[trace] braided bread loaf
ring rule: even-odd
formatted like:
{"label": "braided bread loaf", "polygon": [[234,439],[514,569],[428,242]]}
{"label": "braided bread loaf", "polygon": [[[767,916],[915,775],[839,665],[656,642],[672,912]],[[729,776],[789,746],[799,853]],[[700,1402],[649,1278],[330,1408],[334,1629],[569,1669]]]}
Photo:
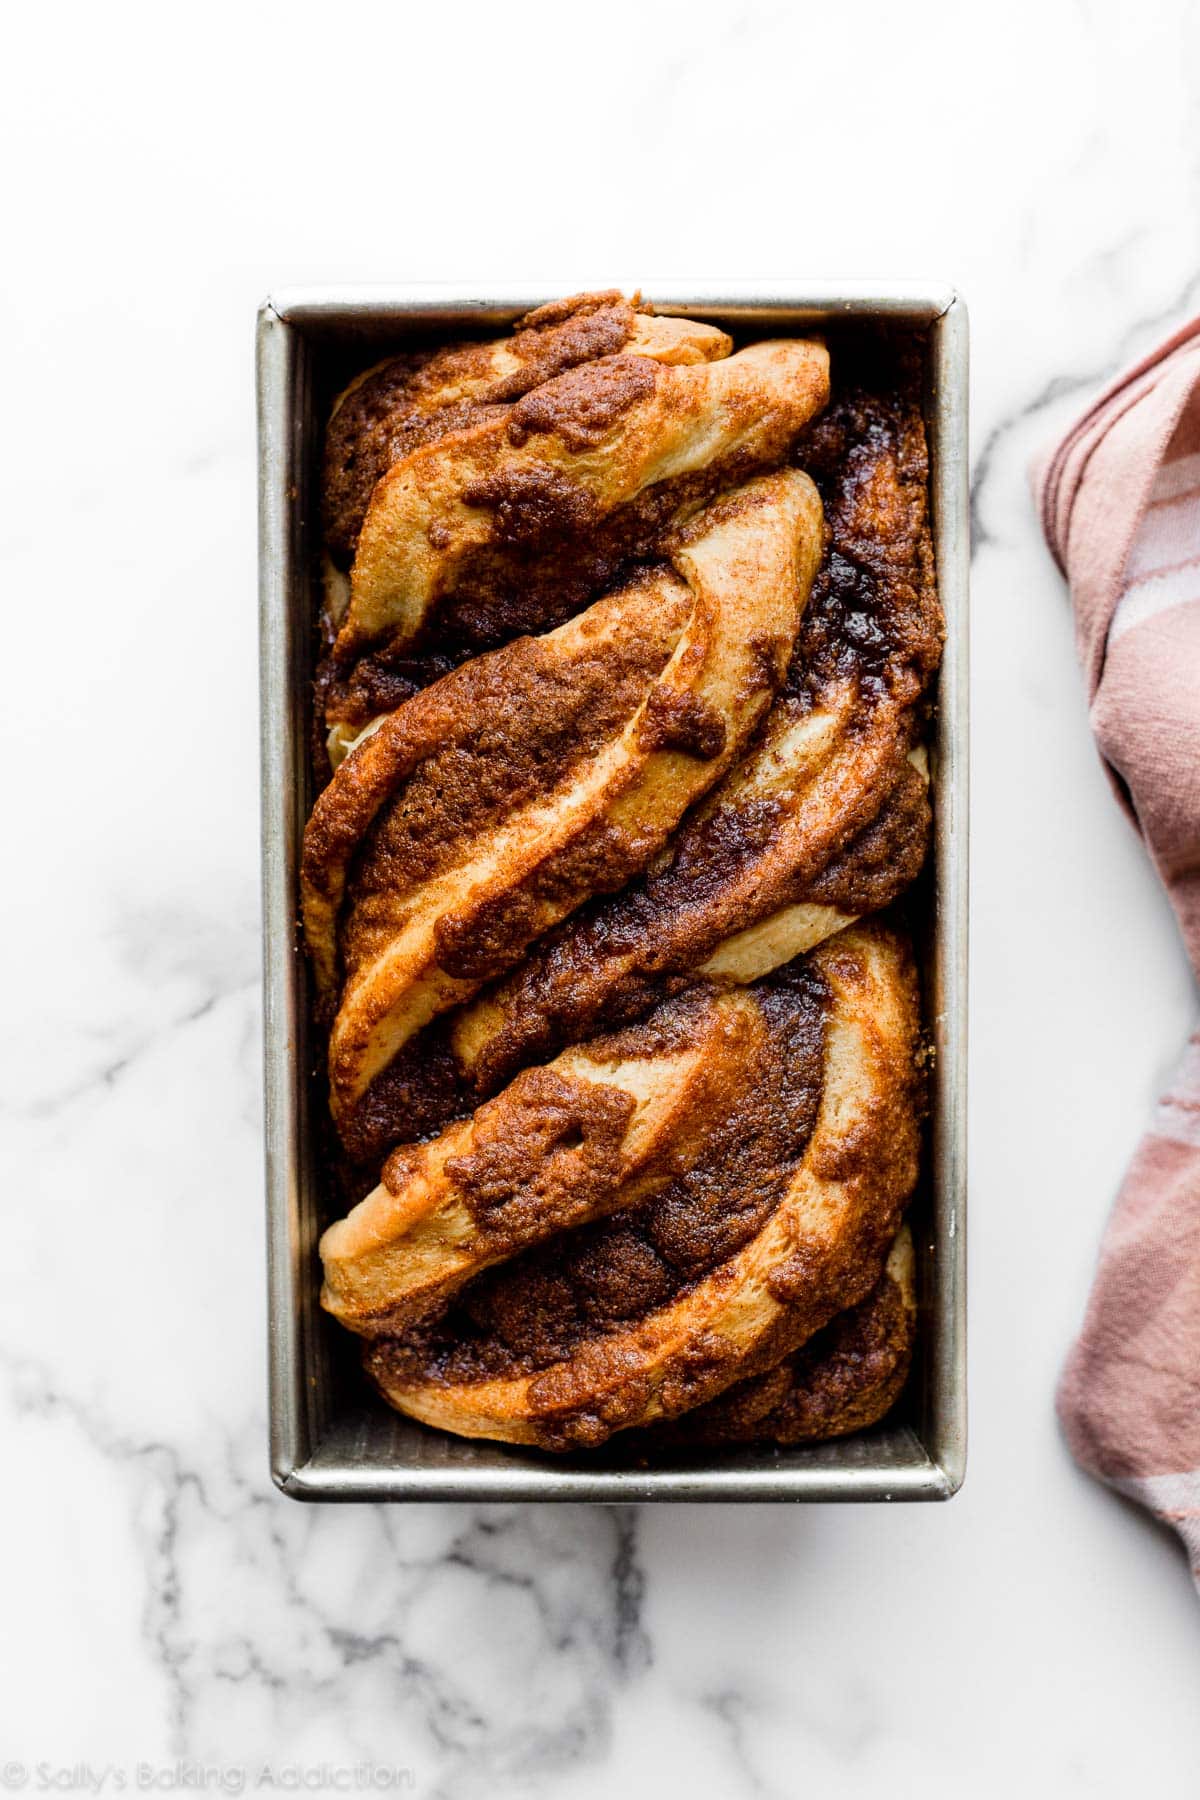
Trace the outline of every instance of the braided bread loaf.
{"label": "braided bread loaf", "polygon": [[540,309],[507,340],[397,358],[362,377],[338,400],[328,437],[325,497],[332,594],[319,689],[334,767],[304,836],[302,912],[329,1049],[330,1105],[357,1205],[323,1237],[324,1306],[363,1338],[367,1372],[392,1405],[439,1428],[553,1449],[590,1448],[625,1430],[640,1447],[831,1435],[879,1417],[902,1383],[914,1333],[911,1246],[897,1231],[916,1177],[921,1103],[919,1007],[911,951],[895,927],[857,921],[892,902],[920,869],[930,829],[921,711],[942,635],[927,535],[923,430],[912,395],[849,388],[829,405],[825,347],[793,339],[738,350],[714,327],[649,315],[610,293]]}

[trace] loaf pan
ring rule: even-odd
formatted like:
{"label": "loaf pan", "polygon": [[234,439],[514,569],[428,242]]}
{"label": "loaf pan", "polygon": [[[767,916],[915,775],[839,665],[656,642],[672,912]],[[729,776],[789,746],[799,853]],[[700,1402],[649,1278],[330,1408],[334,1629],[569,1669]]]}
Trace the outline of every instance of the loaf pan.
{"label": "loaf pan", "polygon": [[968,840],[968,331],[965,307],[954,291],[934,284],[798,283],[723,286],[717,293],[661,283],[642,290],[661,309],[713,322],[745,337],[881,327],[916,334],[923,347],[935,554],[948,635],[937,689],[932,766],[935,830],[931,874],[920,887],[924,920],[918,934],[927,1024],[933,1041],[931,1115],[924,1170],[911,1215],[918,1255],[919,1331],[913,1376],[900,1407],[878,1427],[845,1439],[786,1449],[765,1446],[676,1455],[651,1467],[621,1463],[619,1436],[598,1468],[583,1456],[561,1457],[438,1434],[395,1414],[371,1394],[357,1368],[356,1344],[320,1310],[317,1238],[328,1220],[317,1151],[319,1049],[309,1025],[308,973],[297,929],[297,864],[303,829],[313,796],[308,754],[314,639],[320,596],[319,463],[323,422],[333,394],[356,369],[396,348],[447,338],[498,333],[552,294],[532,289],[474,297],[439,285],[287,291],[263,303],[258,320],[265,1111],[271,1468],[282,1492],[306,1500],[741,1501],[915,1500],[949,1498],[962,1482],[965,1457],[965,1236]]}

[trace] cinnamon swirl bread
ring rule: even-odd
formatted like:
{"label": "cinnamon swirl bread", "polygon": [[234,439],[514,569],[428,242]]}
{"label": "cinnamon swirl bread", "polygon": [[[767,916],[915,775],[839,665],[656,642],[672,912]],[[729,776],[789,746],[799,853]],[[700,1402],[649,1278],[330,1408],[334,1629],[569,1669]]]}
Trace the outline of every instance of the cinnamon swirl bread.
{"label": "cinnamon swirl bread", "polygon": [[328,1048],[329,1097],[343,1185],[358,1202],[323,1237],[324,1306],[363,1340],[366,1373],[393,1406],[437,1428],[553,1450],[591,1450],[619,1432],[637,1452],[761,1439],[789,1443],[860,1428],[887,1411],[905,1378],[915,1322],[911,1243],[900,1224],[918,1172],[923,1060],[915,965],[900,923],[874,920],[919,873],[930,833],[924,718],[942,640],[927,522],[924,434],[916,390],[902,363],[840,376],[823,343],[791,338],[736,347],[724,331],[603,292],[539,308],[502,340],[402,354],[365,372],[337,398],[328,431],[323,502],[330,575],[317,699],[330,764],[303,843],[302,916]]}

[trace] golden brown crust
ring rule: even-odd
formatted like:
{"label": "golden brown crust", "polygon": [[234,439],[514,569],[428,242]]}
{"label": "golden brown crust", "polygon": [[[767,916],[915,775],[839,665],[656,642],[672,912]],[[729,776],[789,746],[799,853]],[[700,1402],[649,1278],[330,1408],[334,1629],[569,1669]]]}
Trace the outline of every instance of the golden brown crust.
{"label": "golden brown crust", "polygon": [[[792,340],[757,345],[717,361],[680,366],[626,353],[568,371],[535,389],[506,416],[441,438],[406,455],[375,483],[351,572],[350,604],[335,645],[338,656],[349,656],[385,638],[411,643],[453,596],[459,631],[472,613],[509,617],[514,603],[526,630],[563,581],[563,546],[584,557],[590,581],[598,543],[605,567],[646,536],[645,502],[665,492],[670,511],[704,497],[782,459],[798,433],[828,397],[828,357],[822,345]],[[602,531],[631,507],[615,542],[604,544]],[[548,549],[550,595],[538,586],[539,563]],[[657,504],[651,507],[652,529],[660,529],[668,515]]]}
{"label": "golden brown crust", "polygon": [[[367,1337],[405,1329],[437,1309],[483,1270],[552,1240],[551,1254],[581,1242],[581,1228],[619,1212],[638,1220],[657,1195],[656,1210],[679,1208],[681,1190],[704,1182],[715,1196],[724,1141],[757,1130],[764,1185],[773,1177],[764,1145],[789,1154],[819,1073],[814,1065],[801,1104],[795,1030],[787,1041],[793,1058],[781,1079],[779,1026],[770,1006],[753,994],[695,990],[632,1033],[618,1033],[518,1076],[505,1092],[432,1142],[397,1150],[385,1165],[382,1184],[322,1239],[325,1307]],[[508,1285],[507,1308],[538,1312],[540,1286],[524,1267],[525,1300]]]}
{"label": "golden brown crust", "polygon": [[525,640],[466,665],[405,704],[347,758],[317,803],[305,837],[302,878],[306,934],[322,991],[333,994],[340,945],[346,978],[329,1044],[334,1113],[348,1128],[355,1105],[416,1031],[518,957],[531,940],[593,893],[611,890],[647,864],[682,814],[739,756],[781,680],[820,548],[821,526],[815,491],[805,476],[792,472],[761,478],[707,509],[670,547],[677,572],[652,569],[543,640]]}
{"label": "golden brown crust", "polygon": [[826,1440],[868,1428],[881,1420],[892,1408],[903,1389],[911,1364],[917,1325],[914,1251],[907,1225],[896,1238],[880,1279],[862,1302],[838,1314],[800,1348],[767,1372],[731,1386],[719,1398],[645,1434],[648,1454],[668,1448],[716,1447],[728,1444],[767,1441],[788,1445]]}
{"label": "golden brown crust", "polygon": [[[416,798],[418,836],[410,833],[408,866],[399,871],[406,887],[451,860],[442,831],[484,826],[547,785],[546,757],[534,755],[539,740],[525,732],[526,711],[543,694],[539,724],[556,732],[546,749],[554,764],[581,739],[580,755],[587,755],[634,711],[671,656],[692,606],[682,583],[663,576],[656,584],[656,605],[648,609],[632,588],[596,604],[584,624],[574,623],[544,641],[524,640],[468,663],[420,693],[393,714],[347,758],[319,798],[304,834],[302,880],[306,937],[322,993],[331,991],[337,972],[336,925],[354,857],[382,811],[411,776],[426,775]],[[469,761],[470,778],[455,780],[455,756]],[[392,835],[402,832],[406,819],[402,810]]]}
{"label": "golden brown crust", "polygon": [[[734,1161],[721,1170],[726,1206],[716,1231],[717,1258],[689,1266],[683,1249],[684,1284],[673,1281],[655,1299],[635,1249],[621,1241],[622,1222],[591,1228],[615,1236],[617,1257],[606,1281],[593,1265],[598,1251],[584,1242],[574,1288],[560,1284],[521,1295],[522,1266],[488,1277],[487,1305],[468,1314],[475,1333],[465,1335],[458,1319],[443,1341],[430,1329],[369,1346],[366,1367],[391,1403],[425,1421],[458,1432],[561,1449],[599,1444],[614,1432],[670,1418],[716,1397],[733,1383],[767,1370],[871,1290],[917,1175],[918,1010],[911,954],[898,936],[875,924],[841,933],[811,957],[806,976],[830,991],[823,1027],[821,1097],[812,1133],[794,1134],[795,1156],[765,1211],[751,1203],[749,1239],[730,1238],[729,1203],[746,1204],[757,1190],[753,1179],[739,1198]],[[639,1278],[650,1309],[593,1325],[595,1295],[637,1293]],[[546,1362],[546,1348],[560,1350],[564,1318],[583,1328],[565,1352]],[[752,1133],[741,1133],[742,1155],[752,1163]],[[696,1243],[695,1219],[678,1239],[682,1246]],[[514,1356],[513,1340],[523,1321],[526,1337]],[[515,1280],[520,1305],[504,1304]],[[767,995],[783,991],[777,982],[764,985]]]}
{"label": "golden brown crust", "polygon": [[[756,975],[791,959],[860,913],[890,903],[919,869],[929,837],[927,782],[909,762],[910,718],[877,713],[869,731],[857,730],[850,702],[837,714],[812,715],[792,726],[786,714],[773,714],[765,740],[677,832],[667,859],[610,900],[599,900],[536,944],[513,972],[457,1015],[450,1043],[460,1071],[481,1092],[488,1092],[511,1071],[616,1020],[632,1018],[694,975],[723,976],[733,940],[790,909],[805,908],[819,923],[818,935],[785,933],[774,961],[757,967]],[[879,848],[897,849],[896,861],[875,862]]]}
{"label": "golden brown crust", "polygon": [[336,400],[326,436],[322,497],[325,541],[338,566],[349,569],[374,487],[386,470],[417,448],[454,432],[501,418],[524,394],[576,366],[630,348],[671,361],[698,361],[727,354],[731,346],[725,334],[709,327],[677,321],[649,321],[617,290],[578,295],[538,309],[517,322],[512,334],[494,342],[471,342],[395,356],[358,378]]}
{"label": "golden brown crust", "polygon": [[[895,398],[849,390],[809,431],[797,454],[810,457],[822,487],[832,535],[799,632],[785,692],[777,698],[760,743],[676,833],[669,857],[617,896],[594,903],[541,941],[510,976],[458,1016],[451,1043],[461,1073],[481,1092],[491,1091],[522,1063],[542,1058],[612,1021],[631,1018],[693,974],[743,979],[745,936],[757,931],[753,976],[808,949],[851,919],[889,905],[915,877],[925,857],[930,831],[927,772],[909,759],[922,722],[921,700],[940,653],[942,626],[928,544],[924,432],[916,393],[911,387]],[[762,959],[768,941],[775,961]]]}

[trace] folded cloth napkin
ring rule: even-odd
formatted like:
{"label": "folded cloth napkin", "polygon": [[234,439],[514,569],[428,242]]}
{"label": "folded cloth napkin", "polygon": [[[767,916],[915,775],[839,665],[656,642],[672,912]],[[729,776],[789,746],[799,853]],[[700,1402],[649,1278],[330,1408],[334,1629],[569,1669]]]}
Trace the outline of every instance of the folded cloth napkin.
{"label": "folded cloth napkin", "polygon": [[[1200,324],[1199,318],[1107,388],[1034,473],[1035,489],[1047,542],[1070,585],[1079,654],[1088,684],[1092,730],[1118,796],[1146,844],[1179,919],[1193,968],[1200,974]],[[1079,1464],[1143,1503],[1180,1533],[1200,1585],[1200,1034],[1196,1032],[1125,1178],[1106,1231],[1084,1325],[1060,1379],[1057,1409],[1071,1449]]]}

